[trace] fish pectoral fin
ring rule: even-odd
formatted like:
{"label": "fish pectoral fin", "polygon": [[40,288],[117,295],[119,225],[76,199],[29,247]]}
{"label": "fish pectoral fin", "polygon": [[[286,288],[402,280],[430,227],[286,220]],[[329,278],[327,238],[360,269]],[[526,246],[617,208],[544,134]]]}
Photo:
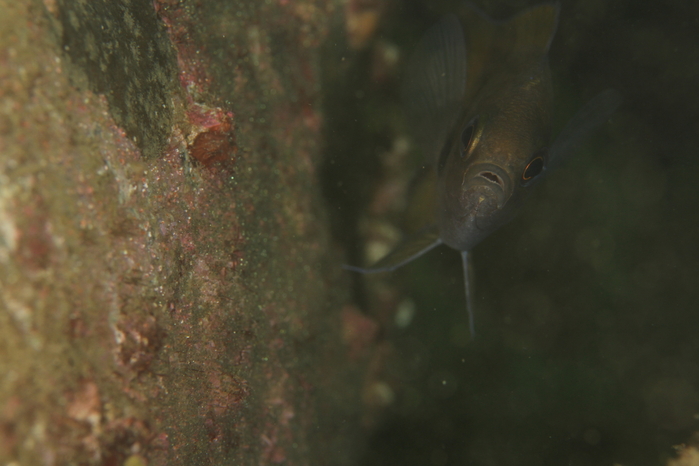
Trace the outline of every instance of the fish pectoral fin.
{"label": "fish pectoral fin", "polygon": [[431,225],[421,230],[410,236],[403,241],[393,250],[372,266],[368,268],[364,268],[347,265],[343,265],[344,269],[365,274],[392,271],[410,262],[428,252],[442,243],[437,226]]}
{"label": "fish pectoral fin", "polygon": [[559,134],[549,150],[548,168],[554,168],[573,153],[595,129],[605,123],[621,104],[622,100],[620,93],[612,89],[607,89],[590,100],[574,115]]}
{"label": "fish pectoral fin", "polygon": [[468,254],[468,251],[461,251],[463,271],[464,286],[466,310],[468,316],[469,330],[471,335],[471,339],[475,339],[475,325],[474,310],[471,291],[471,281],[470,266]]}
{"label": "fish pectoral fin", "polygon": [[411,225],[431,224],[437,222],[437,217],[434,206],[438,204],[437,197],[437,179],[435,167],[432,165],[427,165],[420,168],[416,173],[411,180],[408,188],[407,205],[405,216],[406,224]]}

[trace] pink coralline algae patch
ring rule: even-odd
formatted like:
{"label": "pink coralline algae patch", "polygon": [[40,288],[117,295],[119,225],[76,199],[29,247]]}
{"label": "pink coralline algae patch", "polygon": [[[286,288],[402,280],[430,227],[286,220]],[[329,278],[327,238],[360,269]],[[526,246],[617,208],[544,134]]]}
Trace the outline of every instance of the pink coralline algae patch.
{"label": "pink coralline algae patch", "polygon": [[196,24],[186,10],[183,3],[178,0],[154,0],[153,5],[156,12],[168,29],[169,38],[176,49],[180,83],[188,91],[196,95],[208,89],[211,79],[207,71],[211,65],[206,56],[192,38],[192,32],[195,28]]}
{"label": "pink coralline algae patch", "polygon": [[262,457],[266,462],[274,464],[280,464],[286,461],[286,453],[283,447],[277,445],[277,437],[276,430],[272,426],[273,433],[269,434],[262,434],[261,439],[263,446],[263,452]]}
{"label": "pink coralline algae patch", "polygon": [[123,321],[114,326],[116,344],[115,355],[117,366],[125,369],[128,373],[137,375],[149,369],[153,361],[163,344],[165,333],[153,315],[145,317],[137,316],[126,317],[122,316]]}
{"label": "pink coralline algae patch", "polygon": [[241,409],[242,405],[249,394],[249,388],[246,381],[239,379],[220,370],[212,369],[207,369],[206,373],[208,378],[205,390],[200,400],[199,415],[203,422],[203,427],[207,441],[213,445],[231,446],[236,440],[237,436],[233,430],[238,413]]}
{"label": "pink coralline algae patch", "polygon": [[284,373],[276,380],[269,381],[272,387],[270,391],[271,398],[267,400],[268,417],[274,420],[271,422],[267,422],[264,431],[260,437],[261,443],[263,450],[261,455],[263,459],[272,464],[279,464],[287,460],[285,448],[281,445],[287,445],[293,442],[294,436],[290,422],[295,417],[295,413],[293,408],[289,402],[282,397],[289,388],[288,374]]}
{"label": "pink coralline algae patch", "polygon": [[186,142],[189,153],[195,161],[208,169],[219,167],[226,173],[230,173],[237,151],[234,128],[234,117],[232,112],[223,110],[219,107],[209,107],[197,101],[210,90],[212,79],[207,71],[212,65],[191,35],[195,24],[189,16],[181,3],[168,0],[156,0],[153,4],[162,21],[166,24],[170,38],[176,50],[180,83],[186,94],[185,114],[191,127],[187,129]]}
{"label": "pink coralline algae patch", "polygon": [[345,20],[345,26],[349,44],[354,49],[360,49],[366,46],[372,40],[376,33],[384,10],[386,9],[385,0],[348,0],[346,3]]}
{"label": "pink coralline algae patch", "polygon": [[344,343],[349,347],[349,360],[355,360],[366,354],[369,349],[376,339],[379,329],[379,324],[375,321],[362,313],[355,306],[347,305],[342,311],[342,335]]}
{"label": "pink coralline algae patch", "polygon": [[209,372],[209,380],[211,393],[210,398],[210,408],[214,416],[220,417],[227,413],[230,409],[240,405],[250,392],[246,382],[242,380],[236,380],[233,376],[217,372]]}
{"label": "pink coralline algae patch", "polygon": [[40,270],[49,266],[54,246],[49,217],[49,213],[46,210],[40,198],[36,198],[31,206],[26,206],[23,213],[24,219],[24,224],[19,226],[19,235],[17,243],[17,257],[29,270]]}
{"label": "pink coralline algae patch", "polygon": [[80,422],[87,422],[94,429],[101,421],[101,404],[98,387],[93,381],[83,381],[78,390],[67,395],[69,403],[66,410],[68,417]]}
{"label": "pink coralline algae patch", "polygon": [[118,416],[110,399],[101,392],[94,380],[85,379],[78,381],[78,386],[64,394],[64,400],[66,404],[64,414],[53,419],[49,431],[58,435],[63,430],[72,432],[72,437],[66,439],[57,451],[48,453],[56,463],[68,462],[76,457],[75,451],[79,451],[82,458],[89,458],[89,462],[94,464],[115,465],[122,464],[129,457],[135,454],[145,453],[152,457],[157,456],[167,445],[167,436],[163,434],[154,434],[147,423],[132,416]]}
{"label": "pink coralline algae patch", "polygon": [[[231,334],[230,321],[238,314],[229,296],[237,289],[235,268],[241,259],[242,238],[235,214],[233,192],[224,186],[219,177],[207,176],[208,172],[187,171],[180,157],[182,146],[175,145],[159,159],[144,166],[135,145],[108,119],[100,152],[104,155],[105,173],[110,174],[111,202],[79,185],[75,190],[81,194],[78,223],[88,229],[95,242],[108,241],[107,258],[110,271],[95,269],[90,272],[98,281],[96,297],[104,309],[96,318],[74,310],[65,333],[84,342],[101,336],[100,345],[107,346],[113,362],[107,369],[109,385],[132,403],[153,408],[151,415],[118,424],[103,422],[100,428],[127,437],[118,447],[98,435],[86,434],[80,444],[91,458],[114,456],[110,451],[118,449],[117,465],[129,454],[142,454],[149,459],[188,449],[193,439],[225,454],[237,443],[236,424],[249,390],[246,378],[231,373],[221,365],[230,360],[246,369],[249,363],[250,342]],[[231,127],[230,116],[219,109],[206,110],[201,107],[190,107],[192,120],[201,128]],[[87,301],[85,282],[81,281],[74,294]],[[151,433],[152,425],[170,426],[168,432]],[[182,414],[189,420],[182,424],[175,421]],[[71,412],[79,414],[81,405],[76,403]],[[179,398],[184,391],[191,395]],[[245,319],[240,326],[249,326]]]}

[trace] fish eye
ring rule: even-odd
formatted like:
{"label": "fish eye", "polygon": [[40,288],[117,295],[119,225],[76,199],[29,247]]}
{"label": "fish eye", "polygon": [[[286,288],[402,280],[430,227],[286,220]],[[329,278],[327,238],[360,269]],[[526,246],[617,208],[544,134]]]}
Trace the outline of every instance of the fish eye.
{"label": "fish eye", "polygon": [[522,173],[522,177],[521,181],[524,183],[528,183],[539,175],[543,171],[544,167],[544,161],[545,149],[537,152],[527,165]]}
{"label": "fish eye", "polygon": [[470,122],[462,132],[461,136],[462,148],[461,156],[463,157],[467,155],[473,142],[475,129],[477,122],[477,117]]}

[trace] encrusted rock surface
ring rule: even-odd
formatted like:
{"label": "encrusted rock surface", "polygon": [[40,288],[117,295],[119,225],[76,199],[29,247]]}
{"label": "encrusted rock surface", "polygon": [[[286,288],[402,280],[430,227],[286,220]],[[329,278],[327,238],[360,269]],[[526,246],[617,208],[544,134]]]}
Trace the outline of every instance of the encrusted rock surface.
{"label": "encrusted rock surface", "polygon": [[22,464],[256,464],[351,464],[360,450],[361,390],[376,330],[348,303],[349,292],[339,264],[343,258],[330,245],[326,215],[317,182],[321,125],[318,51],[337,5],[327,0],[202,2],[106,0],[92,2],[1,0],[0,31],[0,462]]}

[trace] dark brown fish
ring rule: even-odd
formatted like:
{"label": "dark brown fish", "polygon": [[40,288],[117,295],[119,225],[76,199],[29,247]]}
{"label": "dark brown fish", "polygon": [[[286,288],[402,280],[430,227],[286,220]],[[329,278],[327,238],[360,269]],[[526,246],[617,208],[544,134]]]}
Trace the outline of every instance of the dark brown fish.
{"label": "dark brown fish", "polygon": [[514,217],[524,200],[545,173],[571,154],[592,129],[605,122],[621,103],[618,93],[612,90],[605,91],[586,104],[571,120],[551,144],[553,97],[548,52],[557,27],[559,8],[558,4],[544,4],[529,9],[506,21],[493,21],[470,5],[457,15],[446,16],[424,35],[410,61],[404,94],[408,119],[416,141],[421,146],[430,167],[429,182],[434,192],[434,215],[430,223],[370,268],[345,267],[350,270],[369,273],[395,270],[442,243],[462,252],[467,304],[472,335],[474,326],[468,275],[468,251]]}

